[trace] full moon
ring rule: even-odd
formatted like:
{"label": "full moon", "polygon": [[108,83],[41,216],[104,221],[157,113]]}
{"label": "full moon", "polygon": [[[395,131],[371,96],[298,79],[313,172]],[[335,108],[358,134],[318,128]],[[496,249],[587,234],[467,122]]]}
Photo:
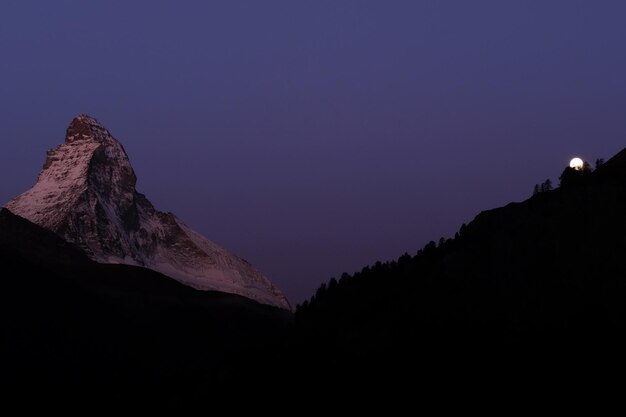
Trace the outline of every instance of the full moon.
{"label": "full moon", "polygon": [[580,158],[576,157],[572,159],[571,160],[569,164],[570,168],[572,168],[576,170],[580,170],[582,169],[584,165],[584,161]]}

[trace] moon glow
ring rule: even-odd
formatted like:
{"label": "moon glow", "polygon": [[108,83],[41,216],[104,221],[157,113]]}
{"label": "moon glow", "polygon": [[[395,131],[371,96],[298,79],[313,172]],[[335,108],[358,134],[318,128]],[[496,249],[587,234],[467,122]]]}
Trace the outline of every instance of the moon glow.
{"label": "moon glow", "polygon": [[580,158],[576,157],[572,159],[571,160],[569,164],[570,168],[572,168],[576,170],[580,170],[582,169],[584,165],[584,161]]}

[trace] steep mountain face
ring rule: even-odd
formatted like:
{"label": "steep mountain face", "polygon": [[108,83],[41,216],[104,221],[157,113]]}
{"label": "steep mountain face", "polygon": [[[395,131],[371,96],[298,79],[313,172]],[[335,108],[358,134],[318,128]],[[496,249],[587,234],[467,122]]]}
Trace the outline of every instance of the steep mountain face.
{"label": "steep mountain face", "polygon": [[73,120],[67,130],[65,143],[48,152],[44,166],[35,185],[29,190],[10,201],[6,206],[11,212],[56,233],[81,249],[93,260],[103,263],[118,263],[142,266],[161,272],[187,285],[200,290],[214,290],[242,295],[262,303],[286,309],[292,309],[287,299],[253,266],[192,230],[173,214],[157,211],[146,197],[135,190],[136,177],[123,146],[93,118],[82,114]]}

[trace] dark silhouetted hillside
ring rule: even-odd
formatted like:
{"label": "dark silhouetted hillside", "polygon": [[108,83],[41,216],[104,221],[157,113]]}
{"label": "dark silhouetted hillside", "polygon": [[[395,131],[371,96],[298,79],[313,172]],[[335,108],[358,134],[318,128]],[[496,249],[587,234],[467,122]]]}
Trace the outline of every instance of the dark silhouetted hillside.
{"label": "dark silhouetted hillside", "polygon": [[622,360],[626,339],[626,159],[624,151],[593,172],[564,172],[566,180],[561,188],[538,193],[526,201],[482,212],[452,239],[430,243],[415,255],[403,255],[396,261],[376,264],[352,275],[347,274],[322,286],[312,298],[299,307],[296,313],[296,329],[292,347],[296,357],[310,357],[305,372],[310,375],[333,375],[333,380],[360,381],[386,380],[400,374],[440,376],[443,380],[450,375],[475,375],[492,368],[514,374],[524,369],[558,367],[579,373],[586,367],[617,366]]}
{"label": "dark silhouetted hillside", "polygon": [[[73,404],[83,400],[109,404],[150,401],[151,405],[176,403],[178,399],[205,398],[207,392],[223,384],[229,386],[235,383],[233,369],[239,369],[240,357],[253,356],[277,340],[293,320],[289,312],[260,304],[240,296],[216,292],[197,291],[160,274],[143,268],[121,265],[101,265],[88,260],[82,253],[53,234],[3,209],[0,214],[0,330],[2,337],[0,356],[0,380],[5,400],[16,395],[35,396],[49,395]],[[269,359],[261,356],[246,359],[253,361],[265,361]],[[236,382],[242,386],[252,382]]]}
{"label": "dark silhouetted hillside", "polygon": [[287,389],[338,389],[338,393],[358,386],[381,387],[403,386],[451,393],[450,384],[456,385],[455,392],[472,389],[478,379],[487,378],[495,385],[528,376],[538,383],[545,372],[574,378],[596,369],[622,370],[626,343],[626,159],[623,152],[596,169],[579,174],[565,170],[563,186],[550,191],[548,186],[526,201],[483,212],[451,238],[429,243],[415,255],[406,254],[392,262],[378,263],[324,284],[312,298],[299,307],[292,326],[290,313],[232,295],[195,291],[150,270],[128,266],[95,264],[54,235],[4,211],[0,212],[1,323],[3,384],[21,392],[41,392],[48,387],[72,387],[87,398],[107,396],[113,403],[146,398],[186,405],[208,401],[218,388],[242,393]]}

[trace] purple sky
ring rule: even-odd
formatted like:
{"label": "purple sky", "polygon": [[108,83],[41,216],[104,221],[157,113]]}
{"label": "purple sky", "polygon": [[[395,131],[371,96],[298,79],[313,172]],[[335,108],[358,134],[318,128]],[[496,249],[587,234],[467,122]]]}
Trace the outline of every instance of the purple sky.
{"label": "purple sky", "polygon": [[430,240],[451,235],[480,211],[529,197],[535,184],[550,177],[554,182],[573,154],[589,159],[609,157],[626,146],[626,1],[363,1],[99,1],[31,1],[3,0],[0,8],[0,204],[32,186],[47,151],[62,142],[67,125],[79,112],[93,115],[123,143],[139,176],[138,188],[161,210],[174,212],[195,229],[258,266],[293,302],[302,302],[322,282],[380,260],[394,259],[405,252],[414,253]]}

